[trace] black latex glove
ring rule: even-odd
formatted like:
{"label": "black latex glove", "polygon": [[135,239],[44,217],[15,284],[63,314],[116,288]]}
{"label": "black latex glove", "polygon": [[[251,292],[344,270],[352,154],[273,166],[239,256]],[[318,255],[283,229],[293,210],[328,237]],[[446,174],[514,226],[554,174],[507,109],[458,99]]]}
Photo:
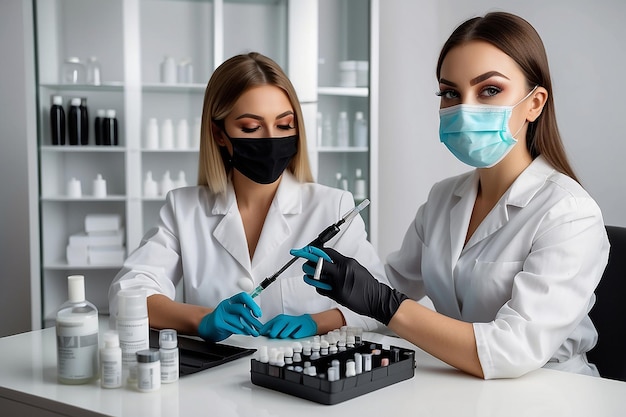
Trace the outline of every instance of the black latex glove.
{"label": "black latex glove", "polygon": [[[409,298],[404,294],[395,290],[375,279],[368,270],[352,258],[346,257],[333,249],[329,248],[321,249],[311,246],[300,249],[290,250],[292,255],[304,258],[308,261],[303,265],[304,277],[305,282],[316,287],[317,292],[330,298],[359,314],[371,317],[387,325],[403,301]],[[321,275],[319,280],[314,279],[315,268],[320,258],[324,259]]]}

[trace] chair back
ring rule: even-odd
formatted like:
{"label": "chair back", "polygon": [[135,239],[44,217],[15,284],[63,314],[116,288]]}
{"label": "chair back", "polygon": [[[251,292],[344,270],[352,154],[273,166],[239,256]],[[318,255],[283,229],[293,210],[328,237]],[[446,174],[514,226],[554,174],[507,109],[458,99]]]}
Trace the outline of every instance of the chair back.
{"label": "chair back", "polygon": [[609,255],[608,263],[596,291],[596,302],[589,314],[598,332],[598,343],[587,355],[589,362],[596,365],[602,377],[626,381],[626,227],[606,226],[609,241],[611,245]]}

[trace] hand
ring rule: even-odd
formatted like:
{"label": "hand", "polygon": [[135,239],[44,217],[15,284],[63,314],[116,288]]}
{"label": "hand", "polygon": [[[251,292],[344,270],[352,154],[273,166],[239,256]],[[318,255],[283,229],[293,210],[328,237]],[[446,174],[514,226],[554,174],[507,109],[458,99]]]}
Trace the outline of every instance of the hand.
{"label": "hand", "polygon": [[257,318],[261,317],[262,313],[260,308],[247,293],[242,292],[222,301],[221,301],[215,309],[210,313],[204,316],[198,328],[198,334],[204,339],[211,342],[218,342],[225,339],[233,334],[242,334],[246,335],[259,336],[258,330],[264,325]]}
{"label": "hand", "polygon": [[270,338],[295,338],[302,338],[312,336],[317,333],[317,325],[310,315],[306,314],[298,316],[293,316],[281,314],[268,321],[259,331],[259,333]]}
{"label": "hand", "polygon": [[[300,249],[291,249],[290,254],[309,260],[303,265],[304,281],[317,288],[317,292],[330,298],[359,314],[371,317],[387,325],[403,301],[409,298],[404,294],[399,292],[380,282],[373,277],[366,268],[361,265],[355,260],[344,256],[333,249],[327,248],[321,249],[311,246]],[[324,259],[320,280],[313,279],[315,268],[320,257]]]}

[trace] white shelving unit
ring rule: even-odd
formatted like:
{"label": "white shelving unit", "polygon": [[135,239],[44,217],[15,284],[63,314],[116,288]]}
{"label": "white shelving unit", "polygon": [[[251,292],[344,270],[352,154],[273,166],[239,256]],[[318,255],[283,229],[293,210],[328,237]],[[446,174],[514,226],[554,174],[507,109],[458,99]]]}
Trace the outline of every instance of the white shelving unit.
{"label": "white shelving unit", "polygon": [[[213,69],[227,57],[247,51],[258,51],[271,57],[287,70],[302,102],[309,138],[315,138],[315,117],[318,107],[329,96],[340,101],[354,97],[366,111],[371,109],[372,88],[349,89],[333,87],[318,88],[318,12],[324,12],[324,3],[314,0],[35,0],[36,18],[39,142],[42,326],[49,326],[59,305],[67,298],[66,276],[73,274],[85,274],[87,298],[103,313],[108,313],[108,287],[121,265],[68,265],[65,252],[70,235],[84,231],[85,215],[95,213],[119,214],[122,218],[127,253],[137,247],[143,234],[153,225],[164,200],[160,197],[144,197],[143,182],[149,170],[157,182],[168,169],[173,179],[183,170],[189,184],[196,183],[198,158],[197,149],[152,150],[145,147],[145,128],[150,118],[171,119],[175,128],[179,119],[187,119],[191,135],[196,118],[201,116],[204,91]],[[67,104],[72,97],[87,97],[90,130],[88,146],[52,146],[49,122],[50,98],[53,94],[63,96],[67,117]],[[370,146],[366,148],[310,148],[317,172],[334,171],[328,164],[363,164],[365,174],[374,173],[370,155],[376,137],[370,133]],[[84,60],[95,55],[101,64],[102,86],[60,84],[60,71],[63,60],[74,55]],[[119,126],[119,146],[94,146],[94,124],[96,109],[116,109]],[[193,83],[166,85],[160,83],[159,65],[167,54],[178,60],[190,59],[193,65]],[[93,198],[91,183],[100,173],[107,182],[107,197]],[[81,179],[83,198],[69,198],[65,186],[72,177]],[[375,202],[375,184],[368,179],[371,200]],[[350,0],[360,7],[370,8],[370,1]],[[370,237],[376,236],[370,222]]]}

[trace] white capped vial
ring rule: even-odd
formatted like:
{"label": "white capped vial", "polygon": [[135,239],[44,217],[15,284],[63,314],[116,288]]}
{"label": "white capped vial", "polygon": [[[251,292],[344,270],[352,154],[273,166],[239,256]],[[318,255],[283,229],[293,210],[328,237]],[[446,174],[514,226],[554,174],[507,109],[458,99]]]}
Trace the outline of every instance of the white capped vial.
{"label": "white capped vial", "polygon": [[160,359],[159,350],[155,349],[144,349],[136,352],[137,362],[137,387],[140,392],[149,392],[159,390],[161,385],[160,364]]}
{"label": "white capped vial", "polygon": [[356,375],[356,365],[354,360],[349,359],[346,363],[346,367],[345,376],[347,377],[351,377]]}
{"label": "white capped vial", "polygon": [[160,330],[159,336],[161,376],[161,383],[170,383],[178,381],[179,377],[179,351],[178,347],[177,334],[176,330],[170,329]]}
{"label": "white capped vial", "polygon": [[119,343],[119,337],[117,331],[111,331],[106,331],[103,336],[104,340],[104,345],[100,350],[100,360],[101,388],[120,388],[122,385],[122,352]]}

